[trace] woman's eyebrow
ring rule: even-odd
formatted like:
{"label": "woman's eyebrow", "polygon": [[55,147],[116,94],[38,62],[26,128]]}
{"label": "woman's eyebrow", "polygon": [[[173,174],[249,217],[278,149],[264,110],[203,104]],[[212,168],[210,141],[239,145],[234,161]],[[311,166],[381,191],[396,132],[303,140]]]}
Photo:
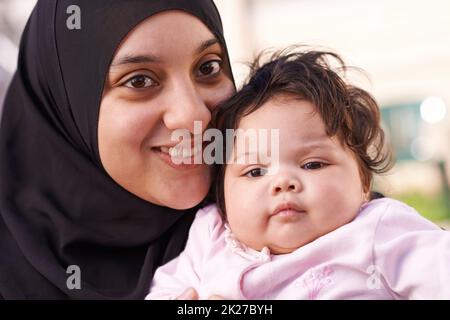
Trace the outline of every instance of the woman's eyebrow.
{"label": "woman's eyebrow", "polygon": [[115,67],[128,64],[136,64],[157,62],[161,61],[155,56],[151,55],[124,55],[123,57],[119,57],[119,58],[112,62],[111,67]]}
{"label": "woman's eyebrow", "polygon": [[[123,65],[130,64],[153,63],[160,62],[160,59],[153,55],[147,54],[149,55],[132,55],[128,54],[114,60],[111,65],[111,67],[117,67]],[[208,48],[216,44],[220,44],[218,40],[212,37],[211,39],[203,41],[198,47],[195,52],[198,55]]]}
{"label": "woman's eyebrow", "polygon": [[215,38],[211,38],[211,39],[204,41],[199,45],[196,51],[197,56],[198,55],[202,53],[205,50],[211,46],[215,45],[216,44],[220,44],[218,40]]}

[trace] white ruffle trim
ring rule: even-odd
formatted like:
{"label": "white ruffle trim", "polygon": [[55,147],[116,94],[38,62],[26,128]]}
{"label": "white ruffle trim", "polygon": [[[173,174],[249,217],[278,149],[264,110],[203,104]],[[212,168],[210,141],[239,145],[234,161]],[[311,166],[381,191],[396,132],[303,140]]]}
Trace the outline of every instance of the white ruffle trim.
{"label": "white ruffle trim", "polygon": [[254,261],[266,262],[271,260],[271,256],[270,251],[268,247],[264,247],[261,251],[253,250],[255,249],[250,248],[238,240],[233,234],[228,224],[226,223],[224,224],[225,230],[225,235],[224,233],[225,242],[232,252],[244,258],[249,260]]}

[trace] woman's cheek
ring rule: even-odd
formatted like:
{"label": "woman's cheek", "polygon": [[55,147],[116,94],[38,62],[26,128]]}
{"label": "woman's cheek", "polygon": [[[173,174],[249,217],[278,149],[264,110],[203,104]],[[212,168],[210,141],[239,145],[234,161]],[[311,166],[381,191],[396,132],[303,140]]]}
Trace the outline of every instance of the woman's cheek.
{"label": "woman's cheek", "polygon": [[214,109],[216,106],[230,97],[235,93],[235,89],[233,84],[231,80],[228,79],[224,81],[223,85],[215,88],[211,88],[205,89],[206,91],[203,96],[206,96],[205,102],[207,106],[211,109]]}

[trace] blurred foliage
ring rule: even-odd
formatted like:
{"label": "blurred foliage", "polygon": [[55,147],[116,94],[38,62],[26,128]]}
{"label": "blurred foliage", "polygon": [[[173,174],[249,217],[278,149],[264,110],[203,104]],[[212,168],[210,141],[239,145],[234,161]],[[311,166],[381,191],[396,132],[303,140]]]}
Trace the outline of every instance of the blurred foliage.
{"label": "blurred foliage", "polygon": [[400,195],[396,196],[395,198],[407,204],[415,209],[422,215],[426,218],[434,222],[437,222],[445,220],[450,220],[450,208],[447,207],[446,202],[448,202],[443,193],[435,196],[430,196],[424,195],[420,193],[407,193]]}

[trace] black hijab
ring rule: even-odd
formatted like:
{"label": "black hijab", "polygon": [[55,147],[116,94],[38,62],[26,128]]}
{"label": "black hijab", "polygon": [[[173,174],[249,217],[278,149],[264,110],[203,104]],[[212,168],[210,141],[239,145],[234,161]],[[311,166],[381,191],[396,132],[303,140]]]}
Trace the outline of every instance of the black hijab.
{"label": "black hijab", "polygon": [[[95,299],[141,299],[148,291],[153,273],[157,267],[175,257],[184,247],[188,232],[197,208],[179,211],[151,204],[133,195],[114,182],[105,171],[100,161],[97,138],[98,116],[104,81],[115,51],[123,38],[140,22],[156,13],[171,9],[179,9],[198,17],[218,39],[226,52],[220,16],[212,0],[57,0],[39,0],[30,17],[21,40],[18,67],[5,99],[0,134],[0,295],[6,299],[58,299],[62,298]],[[72,12],[67,13],[67,7],[77,4],[81,13],[81,29],[69,29],[66,23]],[[81,273],[81,289],[69,289],[66,283],[72,272],[66,272],[69,265],[79,266]]]}

